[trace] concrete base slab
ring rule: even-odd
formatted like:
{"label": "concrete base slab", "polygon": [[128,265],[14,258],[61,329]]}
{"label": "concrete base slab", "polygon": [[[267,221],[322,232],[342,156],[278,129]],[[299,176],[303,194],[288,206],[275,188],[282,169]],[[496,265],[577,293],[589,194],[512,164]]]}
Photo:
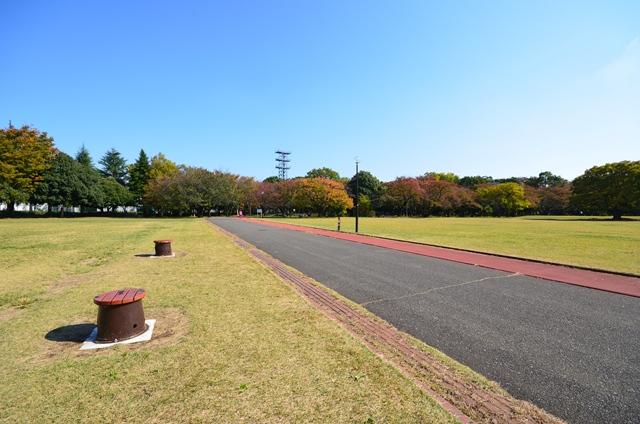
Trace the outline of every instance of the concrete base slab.
{"label": "concrete base slab", "polygon": [[156,321],[155,319],[148,319],[144,321],[148,327],[145,332],[133,338],[117,342],[111,343],[106,343],[96,342],[98,329],[96,326],[93,330],[83,343],[80,348],[80,350],[91,350],[111,347],[116,345],[125,344],[129,344],[147,341],[151,340],[154,328]]}

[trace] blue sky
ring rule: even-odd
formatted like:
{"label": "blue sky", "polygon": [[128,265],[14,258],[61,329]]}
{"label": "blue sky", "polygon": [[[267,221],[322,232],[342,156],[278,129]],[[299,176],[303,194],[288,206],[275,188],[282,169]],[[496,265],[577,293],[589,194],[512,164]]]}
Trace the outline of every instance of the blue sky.
{"label": "blue sky", "polygon": [[30,124],[51,134],[59,148],[73,155],[84,142],[96,160],[112,146],[133,161],[141,147],[149,154],[162,152],[177,162],[263,178],[274,174],[274,149],[292,150],[292,175],[301,175],[313,167],[329,166],[346,175],[353,175],[353,158],[358,156],[363,167],[385,180],[432,171],[450,171],[461,175],[528,176],[547,169],[571,179],[590,166],[612,161],[640,159],[640,1],[385,1],[241,1],[209,2],[124,2],[5,1],[0,3],[0,126]]}

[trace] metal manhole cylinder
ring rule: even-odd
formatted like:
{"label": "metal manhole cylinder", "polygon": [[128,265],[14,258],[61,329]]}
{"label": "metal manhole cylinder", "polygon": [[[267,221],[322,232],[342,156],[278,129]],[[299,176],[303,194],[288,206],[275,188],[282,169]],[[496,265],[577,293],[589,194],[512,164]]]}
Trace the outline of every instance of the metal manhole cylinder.
{"label": "metal manhole cylinder", "polygon": [[117,342],[135,337],[143,333],[147,330],[142,303],[142,299],[146,296],[144,289],[138,288],[125,288],[104,293],[94,298],[94,303],[99,306],[97,321],[98,330],[96,340],[98,342]]}
{"label": "metal manhole cylinder", "polygon": [[155,245],[155,255],[158,256],[172,256],[171,240],[156,240],[154,241]]}

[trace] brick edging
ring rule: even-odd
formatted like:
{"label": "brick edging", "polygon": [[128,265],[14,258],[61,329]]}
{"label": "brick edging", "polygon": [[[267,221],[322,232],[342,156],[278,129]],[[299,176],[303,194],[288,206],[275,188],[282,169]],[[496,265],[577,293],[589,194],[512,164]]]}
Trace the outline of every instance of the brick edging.
{"label": "brick edging", "polygon": [[346,329],[350,334],[363,343],[374,353],[388,363],[423,390],[431,398],[462,423],[484,422],[501,423],[518,423],[525,422],[548,423],[561,423],[562,421],[532,404],[486,388],[465,378],[452,369],[429,354],[413,345],[406,336],[394,327],[379,318],[374,318],[338,298],[323,286],[224,229],[212,223],[217,229],[230,238],[257,261],[273,272],[286,283],[294,288],[307,302]]}

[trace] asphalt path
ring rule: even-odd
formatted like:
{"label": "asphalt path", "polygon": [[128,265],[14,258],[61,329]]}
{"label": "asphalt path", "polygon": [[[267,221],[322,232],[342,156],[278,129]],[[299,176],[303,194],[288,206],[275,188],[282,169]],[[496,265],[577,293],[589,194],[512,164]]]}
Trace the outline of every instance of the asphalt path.
{"label": "asphalt path", "polygon": [[640,299],[478,267],[294,231],[264,226],[236,219],[214,218],[213,222],[366,308],[399,328],[495,381],[516,397],[528,400],[570,423],[640,423]]}

